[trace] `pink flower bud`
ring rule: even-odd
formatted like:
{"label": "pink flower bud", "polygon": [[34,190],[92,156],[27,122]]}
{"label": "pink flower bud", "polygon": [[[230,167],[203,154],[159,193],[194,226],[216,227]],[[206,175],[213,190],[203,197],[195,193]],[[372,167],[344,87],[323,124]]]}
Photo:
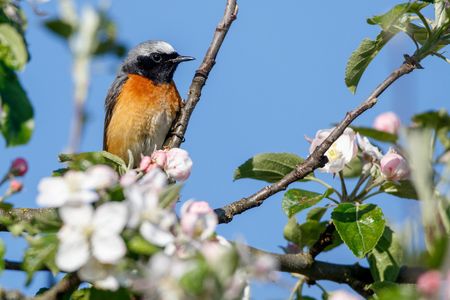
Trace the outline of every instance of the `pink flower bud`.
{"label": "pink flower bud", "polygon": [[149,168],[152,162],[152,160],[150,156],[142,156],[141,159],[140,163],[139,168],[141,171],[147,172],[146,170]]}
{"label": "pink flower bud", "polygon": [[165,166],[167,161],[168,151],[164,150],[157,150],[153,152],[151,156],[152,163],[156,164],[156,165],[162,169],[164,169]]}
{"label": "pink flower bud", "polygon": [[199,238],[202,240],[209,238],[214,232],[218,222],[217,216],[207,202],[202,201],[198,202],[192,201],[194,200],[189,200],[182,206],[181,211],[181,218],[180,222],[182,231],[187,235],[193,238]]}
{"label": "pink flower bud", "polygon": [[23,188],[23,183],[17,180],[11,180],[9,188],[9,190],[11,193],[15,193],[20,192]]}
{"label": "pink flower bud", "polygon": [[381,173],[389,180],[396,181],[406,179],[409,177],[410,171],[408,164],[405,158],[397,153],[391,148],[383,157],[380,162],[381,168]]}
{"label": "pink flower bud", "polygon": [[183,181],[187,179],[190,175],[193,163],[187,151],[179,148],[171,148],[167,153],[167,160],[164,169],[168,176],[174,179],[179,181]]}
{"label": "pink flower bud", "polygon": [[431,296],[436,295],[439,291],[441,284],[441,275],[439,271],[428,271],[420,276],[418,279],[417,284],[417,289],[422,293],[426,295]]}
{"label": "pink flower bud", "polygon": [[393,112],[387,112],[377,116],[374,122],[373,127],[378,130],[394,134],[396,134],[401,124],[399,117]]}
{"label": "pink flower bud", "polygon": [[27,173],[28,169],[28,165],[27,161],[23,158],[16,158],[12,163],[10,169],[10,173],[15,176],[23,176]]}

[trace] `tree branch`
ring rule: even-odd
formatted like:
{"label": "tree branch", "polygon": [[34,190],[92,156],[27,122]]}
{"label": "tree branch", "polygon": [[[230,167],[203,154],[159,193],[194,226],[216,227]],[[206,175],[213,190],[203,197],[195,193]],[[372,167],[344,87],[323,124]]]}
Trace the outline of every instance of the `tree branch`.
{"label": "tree branch", "polygon": [[177,118],[174,123],[174,126],[166,139],[164,146],[169,148],[178,147],[183,141],[191,115],[200,99],[202,90],[215,63],[217,55],[229,29],[236,18],[238,10],[236,0],[227,0],[227,3],[224,15],[221,21],[216,28],[213,38],[201,65],[197,70],[190,86],[187,99]]}
{"label": "tree branch", "polygon": [[[306,253],[294,254],[277,254],[268,252],[254,248],[249,247],[250,252],[254,255],[268,255],[275,259],[278,263],[279,271],[284,272],[301,274],[307,277],[309,281],[327,280],[348,285],[361,295],[367,297],[374,293],[367,287],[374,282],[369,269],[356,264],[350,265],[344,265],[318,261],[314,261],[310,254]],[[396,283],[415,283],[420,275],[427,270],[417,267],[402,267]]]}
{"label": "tree branch", "polygon": [[55,300],[62,299],[64,295],[71,293],[77,289],[81,282],[77,274],[75,273],[71,273],[67,275],[61,280],[57,283],[51,288],[39,296],[35,297],[36,300]]}
{"label": "tree branch", "polygon": [[[13,220],[26,221],[32,221],[33,219],[50,220],[54,220],[57,216],[56,210],[52,208],[20,208],[8,209],[10,210],[0,208],[0,217],[9,219]],[[6,224],[0,224],[0,231],[8,231]]]}
{"label": "tree branch", "polygon": [[391,84],[404,75],[409,73],[416,69],[421,67],[419,63],[415,58],[405,55],[405,61],[400,67],[395,70],[370,94],[368,98],[357,107],[351,111],[347,113],[343,120],[339,123],[326,139],[309,155],[307,159],[279,181],[267,186],[250,196],[236,201],[221,208],[214,210],[218,216],[220,223],[227,223],[232,221],[233,217],[255,207],[260,206],[266,199],[280,191],[285,190],[290,184],[303,178],[322,165],[323,159],[325,153],[329,148],[340,136],[351,123],[355,119],[364,112],[372,107],[376,104],[378,98]]}

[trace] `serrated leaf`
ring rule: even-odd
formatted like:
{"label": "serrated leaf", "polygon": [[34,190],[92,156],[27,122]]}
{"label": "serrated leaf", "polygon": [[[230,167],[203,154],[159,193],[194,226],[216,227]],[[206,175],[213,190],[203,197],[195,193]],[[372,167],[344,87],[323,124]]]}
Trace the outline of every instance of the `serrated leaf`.
{"label": "serrated leaf", "polygon": [[398,31],[399,26],[402,22],[402,17],[406,14],[414,13],[418,12],[427,6],[428,4],[425,3],[411,2],[395,5],[393,8],[384,14],[375,16],[367,20],[368,23],[372,25],[378,25],[384,30],[382,31],[390,32],[394,33]]}
{"label": "serrated leaf", "polygon": [[129,291],[125,288],[121,288],[115,291],[104,290],[93,288],[87,288],[81,289],[74,291],[72,295],[70,296],[70,300],[102,300],[106,299],[111,300],[129,300],[134,299]]}
{"label": "serrated leaf", "polygon": [[48,268],[55,274],[59,271],[55,264],[55,259],[56,253],[58,246],[58,239],[55,233],[32,238],[29,243],[29,248],[26,250],[23,261],[23,267],[27,274],[27,285],[31,282],[33,274],[44,266]]}
{"label": "serrated leaf", "polygon": [[358,258],[362,258],[376,246],[384,231],[385,225],[385,220],[381,209],[373,204],[368,204],[356,205],[352,203],[341,203],[332,211],[332,219],[337,231],[344,242]]}
{"label": "serrated leaf", "polygon": [[0,130],[6,141],[6,146],[14,146],[27,143],[31,137],[34,128],[33,113],[33,109],[24,90],[18,80],[17,76],[11,69],[0,63]]}
{"label": "serrated leaf", "polygon": [[383,234],[375,248],[368,254],[368,260],[372,276],[375,281],[390,281],[395,282],[399,273],[403,258],[403,249],[397,236],[390,228],[386,226]]}
{"label": "serrated leaf", "polygon": [[384,46],[392,37],[392,34],[382,32],[377,36],[376,40],[372,40],[367,38],[363,40],[356,50],[352,54],[349,59],[347,63],[345,74],[345,84],[354,95],[359,82],[364,72],[370,63]]}
{"label": "serrated leaf", "polygon": [[23,37],[16,28],[11,25],[3,22],[0,26],[0,59],[10,68],[15,70],[19,70],[24,67],[28,60],[28,54],[24,38]]}
{"label": "serrated leaf", "polygon": [[357,127],[351,126],[352,129],[357,132],[364,136],[383,142],[387,142],[394,143],[397,141],[398,137],[396,134],[394,134],[382,131],[367,127]]}
{"label": "serrated leaf", "polygon": [[[234,175],[234,180],[247,178],[265,181],[270,183],[278,181],[293,170],[294,170],[296,166],[305,160],[295,154],[287,153],[262,153],[254,156],[236,169]],[[302,180],[307,180],[313,176],[311,173]]]}
{"label": "serrated leaf", "polygon": [[323,216],[326,212],[327,211],[327,207],[314,207],[309,211],[307,215],[306,220],[312,221],[312,220],[316,221],[320,221]]}
{"label": "serrated leaf", "polygon": [[282,202],[282,208],[285,213],[289,218],[293,216],[299,212],[316,204],[326,197],[334,193],[334,190],[330,189],[326,190],[323,194],[320,194],[300,189],[289,189],[284,195]]}
{"label": "serrated leaf", "polygon": [[410,180],[406,180],[402,181],[396,182],[389,181],[385,182],[380,188],[380,190],[392,195],[399,197],[399,198],[410,199],[418,200],[418,195],[415,188]]}
{"label": "serrated leaf", "polygon": [[417,293],[416,285],[412,284],[405,284],[385,283],[382,285],[374,286],[370,287],[375,290],[377,296],[376,300],[390,300],[394,299],[409,300],[416,300],[421,298],[418,292]]}

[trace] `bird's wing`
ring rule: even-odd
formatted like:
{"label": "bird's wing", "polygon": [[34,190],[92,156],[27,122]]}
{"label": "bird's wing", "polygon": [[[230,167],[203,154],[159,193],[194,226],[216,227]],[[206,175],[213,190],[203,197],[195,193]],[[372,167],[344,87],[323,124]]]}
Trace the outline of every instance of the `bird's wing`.
{"label": "bird's wing", "polygon": [[114,81],[109,90],[107,96],[105,100],[105,118],[104,123],[103,146],[103,150],[106,150],[107,143],[106,136],[107,131],[113,112],[116,102],[124,84],[129,77],[125,74],[119,74]]}

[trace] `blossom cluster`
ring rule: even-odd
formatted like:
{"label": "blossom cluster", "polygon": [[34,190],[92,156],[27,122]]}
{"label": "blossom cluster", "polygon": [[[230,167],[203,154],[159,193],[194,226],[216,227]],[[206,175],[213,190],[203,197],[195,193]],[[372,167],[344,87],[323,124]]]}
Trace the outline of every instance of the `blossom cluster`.
{"label": "blossom cluster", "polygon": [[[373,166],[379,169],[384,179],[391,181],[399,181],[409,178],[410,172],[408,163],[404,156],[400,154],[398,149],[390,148],[388,152],[383,155],[379,148],[371,144],[368,138],[357,133],[352,128],[346,128],[342,135],[335,141],[325,153],[328,161],[320,170],[324,172],[336,174],[344,170],[347,165],[358,155],[358,146],[361,151],[364,164],[363,171],[368,171]],[[393,134],[398,132],[400,125],[400,120],[394,113],[388,112],[377,117],[374,124],[375,129]],[[335,128],[318,130],[313,140],[308,138],[310,145],[309,153],[312,153],[331,133]]]}
{"label": "blossom cluster", "polygon": [[[219,288],[225,295],[224,299],[237,299],[247,286],[248,276],[267,278],[276,267],[273,261],[268,257],[250,258],[245,252],[214,233],[218,222],[217,216],[207,202],[188,200],[181,206],[179,218],[175,212],[176,197],[168,202],[162,200],[170,187],[169,179],[185,180],[189,176],[192,163],[186,151],[178,149],[156,151],[148,160],[144,157],[138,169],[128,171],[120,177],[111,167],[104,165],[95,165],[84,171],[70,170],[60,177],[43,178],[39,185],[38,204],[45,207],[56,207],[63,223],[57,235],[59,243],[55,261],[59,269],[66,272],[77,272],[81,280],[90,282],[99,288],[115,290],[121,286],[128,287],[153,299],[167,298],[176,299],[185,299],[186,287],[179,283],[191,273],[202,269],[206,277],[216,278],[221,287],[205,285],[205,295],[213,295]],[[137,238],[150,250],[146,253],[134,252],[131,245]],[[111,195],[121,190],[122,197],[115,198]]]}

